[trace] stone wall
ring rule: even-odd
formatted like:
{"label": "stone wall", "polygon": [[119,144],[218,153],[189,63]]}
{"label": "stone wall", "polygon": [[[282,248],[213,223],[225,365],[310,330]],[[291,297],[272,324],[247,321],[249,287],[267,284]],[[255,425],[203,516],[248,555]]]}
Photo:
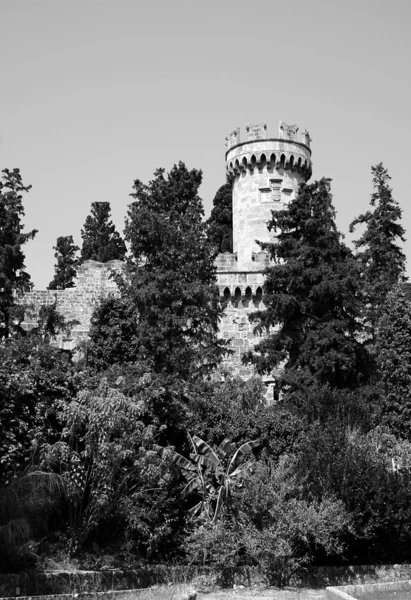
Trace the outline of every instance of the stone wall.
{"label": "stone wall", "polygon": [[[252,265],[253,271],[245,272],[236,271],[236,254],[226,253],[218,256],[216,263],[217,269],[217,282],[220,292],[220,298],[226,309],[220,328],[220,337],[224,339],[232,339],[233,357],[229,362],[234,365],[237,373],[245,376],[251,371],[241,366],[241,354],[249,349],[258,341],[252,332],[254,326],[249,322],[248,315],[255,310],[264,307],[262,300],[262,291],[264,280],[263,270],[269,261],[266,252],[261,252],[254,255]],[[70,336],[60,336],[56,343],[62,348],[73,349],[78,342],[87,338],[93,309],[102,297],[117,293],[117,287],[112,277],[112,273],[122,269],[123,262],[119,261],[104,263],[93,261],[87,261],[79,267],[76,287],[63,290],[52,290],[32,291],[25,296],[24,301],[32,307],[27,313],[24,325],[28,329],[35,327],[37,320],[36,315],[41,305],[49,306],[55,303],[58,311],[68,320],[76,320],[80,323],[74,327]]]}
{"label": "stone wall", "polygon": [[[7,597],[64,594],[72,598],[74,594],[87,594],[114,591],[118,591],[109,600],[120,600],[119,591],[143,588],[157,584],[188,581],[199,575],[213,575],[213,570],[209,568],[189,568],[183,565],[170,567],[163,565],[153,565],[137,570],[75,571],[25,572],[14,574],[0,574],[0,599]],[[384,583],[403,580],[411,580],[411,565],[407,564],[367,565],[310,567],[293,576],[289,585],[317,588],[324,588],[328,586]],[[240,566],[233,574],[233,583],[243,585],[263,582],[262,576],[254,569]]]}
{"label": "stone wall", "polygon": [[56,308],[68,321],[75,320],[80,323],[73,328],[70,336],[59,336],[55,343],[61,348],[72,349],[81,341],[87,339],[92,313],[96,305],[102,297],[117,293],[117,287],[111,275],[123,268],[123,263],[117,260],[104,263],[89,260],[82,264],[78,270],[76,287],[63,290],[49,290],[39,291],[35,290],[29,293],[24,297],[24,301],[30,308],[26,314],[24,325],[26,329],[33,328],[37,322],[37,314],[41,305],[49,306],[56,303]]}
{"label": "stone wall", "polygon": [[[249,314],[256,310],[264,308],[263,298],[264,270],[269,264],[267,252],[258,252],[252,254],[249,271],[238,271],[236,254],[226,253],[219,255],[216,260],[217,274],[217,283],[220,293],[220,301],[225,307],[225,312],[220,324],[219,338],[231,340],[232,354],[223,362],[236,374],[248,379],[253,373],[253,369],[242,364],[241,355],[251,349],[260,339],[253,334],[254,326],[249,319]],[[122,261],[113,261],[106,263],[87,261],[79,267],[76,287],[64,290],[33,291],[26,295],[24,301],[31,306],[31,310],[27,312],[24,327],[29,329],[35,326],[37,321],[36,316],[41,305],[51,305],[56,303],[56,308],[68,321],[75,320],[79,322],[72,330],[70,335],[59,335],[55,343],[59,347],[65,349],[73,349],[82,341],[87,340],[90,326],[90,321],[94,308],[102,297],[117,293],[117,287],[111,275],[123,268]],[[268,396],[272,394],[270,386],[272,382],[272,378],[266,380],[269,387]]]}

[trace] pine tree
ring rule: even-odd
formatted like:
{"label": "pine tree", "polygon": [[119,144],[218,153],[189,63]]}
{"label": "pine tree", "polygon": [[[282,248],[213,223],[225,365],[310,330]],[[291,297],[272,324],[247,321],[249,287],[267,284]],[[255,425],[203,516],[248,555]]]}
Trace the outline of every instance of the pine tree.
{"label": "pine tree", "polygon": [[116,230],[114,225],[110,218],[110,202],[93,202],[91,206],[91,214],[86,219],[84,227],[81,231],[81,235],[83,242],[81,253],[81,262],[88,260],[93,260],[101,262],[107,262],[113,260],[124,260],[125,255],[127,250],[124,241]]}
{"label": "pine tree", "polygon": [[0,183],[0,337],[9,337],[15,308],[15,296],[22,296],[32,288],[30,275],[25,271],[25,256],[21,247],[34,237],[37,231],[33,230],[27,233],[23,233],[22,217],[24,216],[24,210],[22,202],[22,193],[30,190],[32,186],[24,186],[19,169],[10,170],[5,168]]}
{"label": "pine tree", "polygon": [[49,284],[48,289],[57,290],[62,290],[68,288],[74,287],[74,279],[77,277],[76,268],[79,262],[76,254],[79,250],[79,246],[75,245],[72,236],[59,236],[56,245],[52,248],[56,251],[54,255],[57,260],[55,267],[55,274],[53,279]]}
{"label": "pine tree", "polygon": [[326,383],[338,387],[354,386],[365,372],[366,365],[364,349],[358,339],[360,325],[357,318],[360,310],[359,295],[359,278],[357,266],[350,250],[345,244],[336,226],[329,179],[324,179],[309,185],[302,185],[296,198],[291,201],[287,209],[274,211],[268,228],[276,233],[276,239],[271,243],[260,244],[269,253],[275,264],[267,269],[263,300],[266,308],[250,315],[256,325],[256,332],[267,335],[257,345],[254,352],[247,353],[245,360],[254,363],[260,373],[268,373],[274,368],[285,363],[285,374],[306,371],[320,383]]}
{"label": "pine tree", "polygon": [[406,258],[400,247],[398,242],[404,242],[405,231],[400,222],[402,211],[398,204],[392,197],[392,190],[389,186],[390,177],[384,165],[380,163],[372,167],[373,183],[374,191],[371,197],[372,210],[358,216],[349,226],[352,233],[358,225],[365,225],[365,230],[361,237],[354,243],[357,253],[356,257],[360,265],[363,290],[366,308],[364,316],[371,330],[371,337],[375,337],[375,328],[387,295],[399,282],[404,281],[405,265]]}
{"label": "pine tree", "polygon": [[229,252],[233,252],[233,231],[232,208],[232,184],[226,183],[218,189],[213,201],[213,208],[210,217],[207,222],[209,226],[209,235],[211,243],[216,247],[219,253]]}
{"label": "pine tree", "polygon": [[[215,282],[216,272],[214,262],[216,253],[207,236],[207,227],[203,220],[203,206],[197,192],[202,180],[202,172],[195,169],[189,171],[181,161],[165,176],[164,169],[157,169],[152,180],[147,186],[137,179],[134,184],[133,201],[129,208],[125,231],[126,239],[130,245],[131,254],[124,279],[120,284],[121,302],[111,302],[111,315],[100,306],[100,313],[105,315],[101,327],[94,321],[90,359],[111,356],[109,347],[113,347],[113,357],[117,362],[131,360],[130,351],[134,348],[135,358],[150,362],[153,372],[174,376],[184,380],[201,375],[216,365],[225,350],[225,344],[217,337],[219,320],[222,314],[218,301],[218,289]],[[126,335],[127,356],[121,357],[122,347],[118,338]],[[115,314],[116,306],[128,323],[124,328]]]}

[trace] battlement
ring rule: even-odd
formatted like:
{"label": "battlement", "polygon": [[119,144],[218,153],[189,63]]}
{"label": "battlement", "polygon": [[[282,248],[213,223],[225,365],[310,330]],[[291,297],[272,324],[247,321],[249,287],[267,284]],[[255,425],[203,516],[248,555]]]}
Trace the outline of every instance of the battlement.
{"label": "battlement", "polygon": [[300,131],[298,125],[288,125],[280,121],[278,137],[274,138],[267,137],[267,128],[266,123],[246,126],[248,140],[240,142],[240,132],[239,127],[226,138],[228,149],[226,153],[226,170],[228,178],[234,178],[248,174],[252,175],[258,173],[276,174],[282,176],[285,171],[291,171],[299,174],[304,181],[308,180],[312,173],[311,150],[310,146],[311,138],[307,130]]}
{"label": "battlement", "polygon": [[227,150],[227,154],[230,149],[240,144],[244,144],[258,140],[289,141],[305,145],[309,150],[312,139],[309,133],[306,129],[301,130],[296,124],[289,125],[281,121],[280,120],[278,134],[276,137],[267,137],[267,123],[265,122],[254,124],[246,124],[247,140],[241,143],[240,134],[240,129],[238,127],[225,138]]}

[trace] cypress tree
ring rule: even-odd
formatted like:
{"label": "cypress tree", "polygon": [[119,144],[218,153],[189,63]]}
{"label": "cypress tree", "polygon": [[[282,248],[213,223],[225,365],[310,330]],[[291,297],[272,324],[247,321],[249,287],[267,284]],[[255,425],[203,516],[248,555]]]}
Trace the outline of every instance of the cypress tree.
{"label": "cypress tree", "polygon": [[390,177],[383,164],[379,163],[371,168],[374,191],[371,196],[371,205],[372,209],[354,219],[350,226],[350,230],[352,233],[359,224],[365,226],[365,230],[359,239],[354,242],[357,252],[356,257],[360,266],[363,292],[365,300],[365,307],[364,316],[370,330],[371,337],[375,338],[375,329],[388,293],[399,283],[405,280],[405,266],[406,258],[398,243],[405,241],[404,235],[405,231],[400,222],[402,211],[397,202],[392,196],[392,190],[389,185]]}
{"label": "cypress tree", "polygon": [[296,198],[291,201],[287,209],[274,211],[268,228],[277,234],[273,242],[261,244],[262,248],[268,252],[274,264],[267,269],[263,300],[266,308],[250,315],[256,325],[256,332],[266,335],[244,359],[255,364],[260,373],[270,373],[273,368],[284,365],[286,375],[307,372],[320,383],[338,387],[349,387],[359,382],[366,373],[366,356],[358,335],[361,329],[358,319],[361,306],[359,299],[359,275],[356,261],[337,229],[329,179],[322,179],[316,183],[302,185]]}
{"label": "cypress tree", "polygon": [[131,255],[128,261],[124,278],[120,283],[121,299],[114,301],[110,298],[96,313],[104,320],[94,319],[91,334],[90,360],[97,364],[140,360],[148,362],[155,373],[175,377],[180,381],[203,375],[216,365],[225,351],[225,343],[218,339],[218,324],[223,311],[218,302],[218,289],[215,281],[216,273],[214,262],[216,253],[207,236],[207,227],[203,220],[203,207],[198,192],[202,179],[201,171],[194,169],[189,171],[181,161],[166,176],[163,168],[157,170],[152,181],[147,185],[136,179],[132,196],[134,201],[129,208],[125,231],[126,239],[129,243]]}
{"label": "cypress tree", "polygon": [[76,269],[79,261],[76,254],[80,248],[76,245],[75,246],[72,236],[60,236],[57,240],[56,246],[53,247],[55,251],[54,255],[57,260],[55,267],[55,274],[53,279],[48,286],[49,289],[58,290],[74,287],[74,280],[77,274]]}
{"label": "cypress tree", "polygon": [[32,288],[30,275],[25,271],[25,257],[22,246],[35,237],[37,230],[33,230],[27,233],[23,232],[22,218],[24,214],[22,195],[30,190],[32,186],[24,186],[19,169],[10,170],[5,168],[0,183],[0,337],[9,337],[15,308],[15,296],[22,296]]}
{"label": "cypress tree", "polygon": [[210,217],[207,222],[209,227],[209,235],[211,243],[214,245],[219,253],[229,252],[233,252],[233,229],[232,206],[232,184],[226,183],[218,189],[213,201],[213,208]]}
{"label": "cypress tree", "polygon": [[110,215],[111,211],[109,202],[93,202],[91,206],[91,214],[87,217],[83,228],[80,233],[83,240],[81,252],[81,262],[88,260],[93,260],[101,262],[107,262],[113,260],[124,260],[125,255],[127,250],[124,241],[116,230],[114,223],[110,219]]}

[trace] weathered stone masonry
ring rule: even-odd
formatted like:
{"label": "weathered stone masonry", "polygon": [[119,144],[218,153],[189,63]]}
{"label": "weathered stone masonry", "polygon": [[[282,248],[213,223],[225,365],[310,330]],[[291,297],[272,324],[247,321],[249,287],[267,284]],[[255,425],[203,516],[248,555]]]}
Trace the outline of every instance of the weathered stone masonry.
{"label": "weathered stone masonry", "polygon": [[[56,308],[68,321],[76,320],[80,323],[72,329],[71,337],[59,336],[57,343],[60,348],[72,349],[81,341],[87,339],[92,314],[96,305],[101,298],[112,293],[117,293],[117,287],[111,276],[113,272],[122,269],[123,263],[117,260],[104,263],[88,260],[80,266],[77,273],[77,286],[64,290],[57,290],[33,291],[25,296],[24,300],[34,308],[31,312],[35,315],[41,305],[50,306],[56,302]],[[36,317],[26,317],[25,325],[28,329],[36,324]]]}
{"label": "weathered stone masonry", "polygon": [[[246,377],[250,376],[252,369],[242,366],[241,355],[259,342],[247,315],[259,308],[264,308],[263,297],[264,271],[270,263],[268,254],[262,251],[257,241],[268,242],[273,238],[267,227],[272,211],[286,207],[297,192],[300,184],[310,178],[312,170],[310,143],[311,139],[307,131],[300,132],[298,127],[280,122],[278,137],[268,139],[266,123],[246,126],[247,140],[240,142],[240,129],[234,130],[226,139],[226,169],[233,186],[233,253],[220,254],[216,259],[217,279],[221,300],[227,308],[220,326],[220,337],[230,339],[233,355],[228,361],[236,373]],[[87,261],[79,267],[76,287],[60,291],[34,291],[27,295],[25,300],[33,304],[34,308],[57,302],[57,309],[69,320],[77,320],[81,323],[74,328],[70,338],[61,337],[56,341],[60,347],[73,349],[78,342],[87,338],[92,312],[100,298],[116,291],[116,286],[111,276],[112,271],[123,268],[121,261],[113,261],[104,264],[93,261]],[[27,326],[33,325],[36,321],[27,321]]]}

